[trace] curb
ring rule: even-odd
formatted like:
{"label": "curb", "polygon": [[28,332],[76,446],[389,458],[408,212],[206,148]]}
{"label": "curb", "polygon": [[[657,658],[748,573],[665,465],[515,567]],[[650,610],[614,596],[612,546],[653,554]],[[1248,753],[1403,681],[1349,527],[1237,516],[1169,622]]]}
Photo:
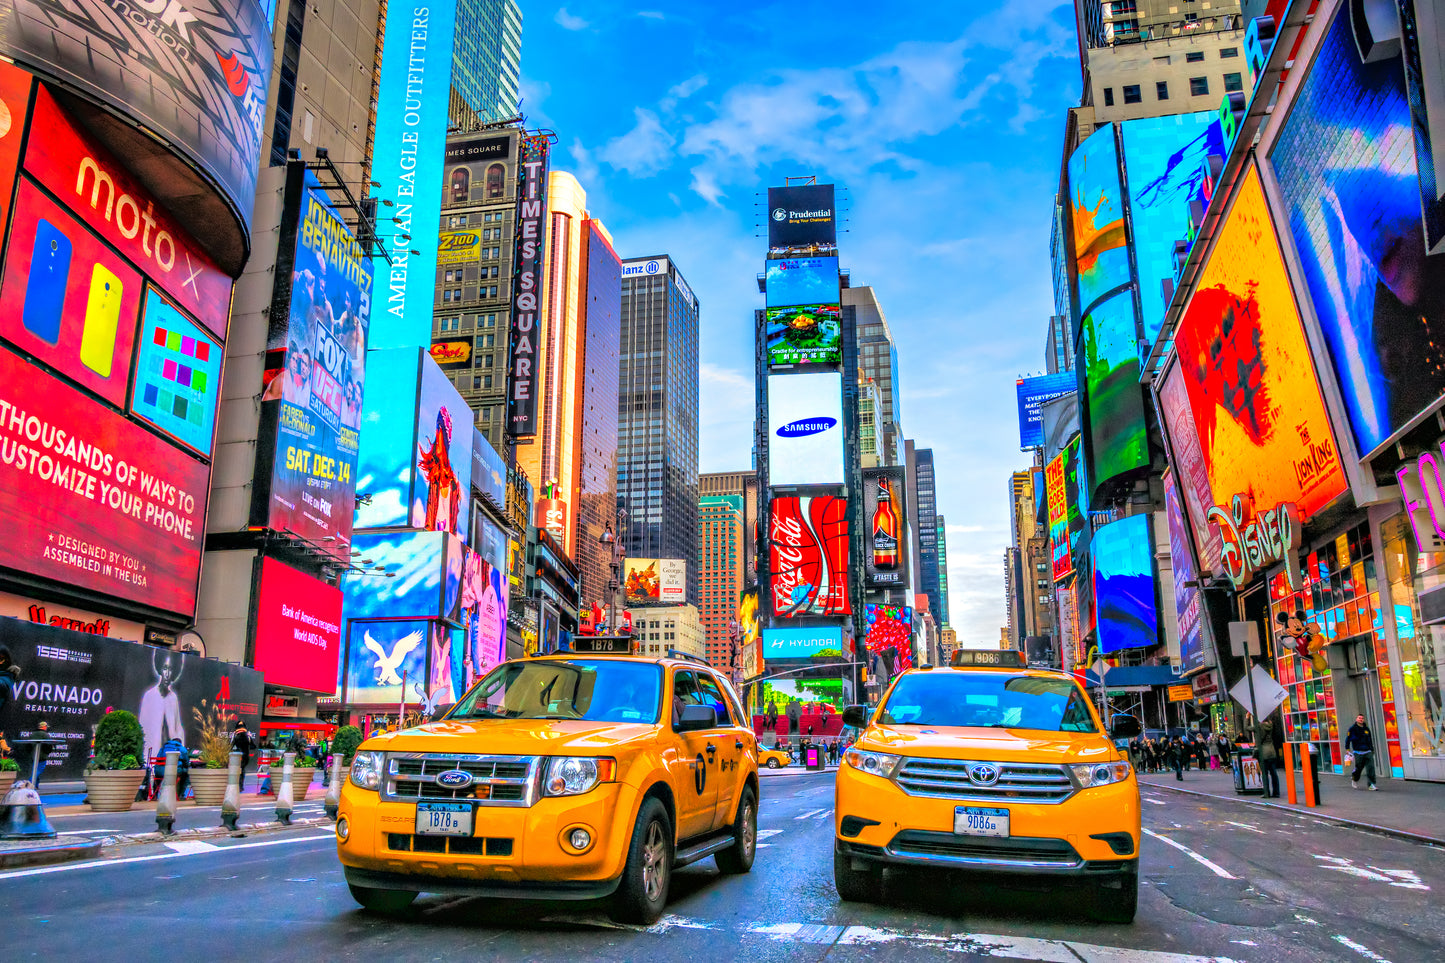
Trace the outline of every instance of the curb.
{"label": "curb", "polygon": [[94,840],[81,843],[51,843],[38,845],[24,849],[4,850],[0,848],[0,870],[27,868],[79,860],[99,858],[103,840]]}
{"label": "curb", "polygon": [[1268,802],[1262,800],[1223,795],[1159,783],[1141,783],[1141,785],[1197,796],[1247,804],[1263,808],[1323,819],[1361,830],[1418,843],[1445,848],[1445,839],[1405,830],[1365,822],[1318,811],[1318,809],[1301,809]]}
{"label": "curb", "polygon": [[239,823],[235,832],[221,826],[178,830],[169,835],[152,832],[102,837],[98,842],[108,847],[136,844],[240,836],[255,832],[273,831],[300,828],[331,823],[330,817],[318,817],[292,820],[288,826],[278,820],[256,823]]}
{"label": "curb", "polygon": [[788,766],[773,770],[763,767],[759,767],[758,772],[760,777],[773,777],[807,775],[837,773],[837,767],[830,767],[820,770],[809,770],[805,768],[794,766]]}

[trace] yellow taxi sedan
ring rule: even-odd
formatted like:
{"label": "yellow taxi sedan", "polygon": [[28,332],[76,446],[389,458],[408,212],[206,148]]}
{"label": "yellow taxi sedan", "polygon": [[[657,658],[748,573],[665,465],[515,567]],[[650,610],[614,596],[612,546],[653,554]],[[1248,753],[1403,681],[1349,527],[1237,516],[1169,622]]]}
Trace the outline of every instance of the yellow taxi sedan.
{"label": "yellow taxi sedan", "polygon": [[770,750],[760,748],[758,756],[758,762],[760,766],[764,766],[769,769],[775,769],[786,767],[791,764],[791,758],[788,752],[774,749]]}

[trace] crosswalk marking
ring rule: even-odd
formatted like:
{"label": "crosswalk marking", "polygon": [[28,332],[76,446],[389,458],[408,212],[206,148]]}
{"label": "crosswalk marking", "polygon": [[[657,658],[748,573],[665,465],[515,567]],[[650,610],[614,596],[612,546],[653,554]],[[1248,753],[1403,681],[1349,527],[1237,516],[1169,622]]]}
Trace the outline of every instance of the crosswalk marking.
{"label": "crosswalk marking", "polygon": [[815,818],[822,814],[830,813],[832,809],[817,809],[802,814],[795,817],[795,820],[801,820],[811,818]]}
{"label": "crosswalk marking", "polygon": [[1208,868],[1218,876],[1227,879],[1236,879],[1236,877],[1210,860],[1189,848],[1163,835],[1145,828],[1141,831],[1182,852]]}

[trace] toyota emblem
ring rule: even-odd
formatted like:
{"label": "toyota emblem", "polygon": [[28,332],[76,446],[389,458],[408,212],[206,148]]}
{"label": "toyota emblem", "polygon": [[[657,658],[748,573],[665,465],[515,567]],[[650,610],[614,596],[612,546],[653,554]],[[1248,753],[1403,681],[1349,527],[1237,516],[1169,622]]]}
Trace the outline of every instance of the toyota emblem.
{"label": "toyota emblem", "polygon": [[772,215],[772,220],[780,222],[787,220],[787,211],[783,208],[778,208],[773,210]]}
{"label": "toyota emblem", "polygon": [[997,766],[986,763],[978,763],[968,766],[968,774],[971,784],[982,787],[990,787],[998,783],[1000,772]]}
{"label": "toyota emblem", "polygon": [[453,769],[438,773],[434,780],[438,785],[449,789],[458,790],[466,789],[472,785],[474,780],[472,773],[458,769]]}

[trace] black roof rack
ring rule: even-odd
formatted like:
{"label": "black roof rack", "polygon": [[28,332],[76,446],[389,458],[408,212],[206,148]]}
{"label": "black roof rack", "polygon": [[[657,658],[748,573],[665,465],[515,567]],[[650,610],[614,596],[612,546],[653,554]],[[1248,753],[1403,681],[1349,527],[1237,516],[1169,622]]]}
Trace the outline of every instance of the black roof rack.
{"label": "black roof rack", "polygon": [[711,664],[704,658],[691,654],[675,648],[668,648],[665,653],[668,658],[684,660],[698,663],[707,666],[711,668]]}

